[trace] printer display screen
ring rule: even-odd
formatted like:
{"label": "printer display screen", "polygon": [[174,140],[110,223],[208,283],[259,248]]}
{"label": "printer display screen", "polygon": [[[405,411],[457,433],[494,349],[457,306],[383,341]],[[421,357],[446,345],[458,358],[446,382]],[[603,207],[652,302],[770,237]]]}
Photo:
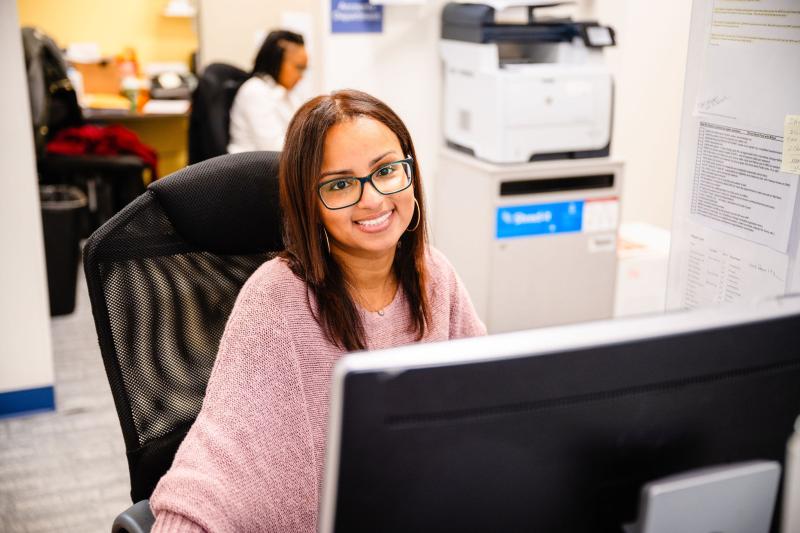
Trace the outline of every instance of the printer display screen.
{"label": "printer display screen", "polygon": [[609,27],[603,26],[585,26],[585,32],[586,46],[595,47],[614,46],[614,39]]}

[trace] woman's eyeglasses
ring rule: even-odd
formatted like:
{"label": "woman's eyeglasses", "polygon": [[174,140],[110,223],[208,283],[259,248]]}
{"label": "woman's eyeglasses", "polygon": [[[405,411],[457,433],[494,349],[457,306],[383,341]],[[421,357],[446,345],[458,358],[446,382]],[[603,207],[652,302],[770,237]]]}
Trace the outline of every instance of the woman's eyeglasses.
{"label": "woman's eyeglasses", "polygon": [[338,177],[318,184],[318,194],[326,208],[333,210],[349,207],[358,203],[362,196],[365,182],[370,182],[378,193],[385,195],[390,195],[406,189],[413,183],[413,168],[412,164],[413,158],[409,158],[384,165],[365,177]]}

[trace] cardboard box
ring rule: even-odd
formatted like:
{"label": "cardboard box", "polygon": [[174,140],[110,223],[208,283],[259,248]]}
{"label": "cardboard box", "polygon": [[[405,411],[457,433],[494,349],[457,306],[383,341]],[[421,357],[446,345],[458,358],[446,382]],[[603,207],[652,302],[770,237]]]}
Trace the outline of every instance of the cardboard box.
{"label": "cardboard box", "polygon": [[112,60],[104,60],[104,61],[93,63],[73,63],[74,68],[82,75],[83,81],[83,92],[89,94],[95,93],[114,94],[119,94],[121,87],[121,77],[116,63]]}

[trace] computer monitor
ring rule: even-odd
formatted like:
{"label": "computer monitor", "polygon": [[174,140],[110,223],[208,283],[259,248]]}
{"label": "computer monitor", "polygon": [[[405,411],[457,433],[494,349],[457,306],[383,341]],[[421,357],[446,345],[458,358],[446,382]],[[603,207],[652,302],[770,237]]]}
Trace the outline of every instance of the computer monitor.
{"label": "computer monitor", "polygon": [[[320,515],[321,533],[361,531],[402,532],[480,531],[569,533],[615,532],[636,519],[640,488],[648,481],[700,467],[759,459],[783,461],[787,442],[800,409],[800,299],[793,296],[745,308],[721,308],[575,325],[438,343],[423,344],[347,356],[336,366],[332,386],[328,442]],[[777,531],[777,511],[771,529]]]}

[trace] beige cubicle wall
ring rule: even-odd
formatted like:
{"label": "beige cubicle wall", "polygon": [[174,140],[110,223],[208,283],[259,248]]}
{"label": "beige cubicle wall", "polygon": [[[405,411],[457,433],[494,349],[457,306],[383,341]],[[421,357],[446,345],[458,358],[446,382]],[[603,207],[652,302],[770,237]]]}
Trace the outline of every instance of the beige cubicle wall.
{"label": "beige cubicle wall", "polygon": [[13,2],[0,2],[0,64],[4,66],[3,96],[0,100],[0,157],[3,161],[2,193],[0,197],[0,246],[2,258],[0,265],[0,395],[52,386],[54,381],[47,286],[41,218],[32,135],[20,134],[31,132],[24,63],[17,25],[17,10]]}

